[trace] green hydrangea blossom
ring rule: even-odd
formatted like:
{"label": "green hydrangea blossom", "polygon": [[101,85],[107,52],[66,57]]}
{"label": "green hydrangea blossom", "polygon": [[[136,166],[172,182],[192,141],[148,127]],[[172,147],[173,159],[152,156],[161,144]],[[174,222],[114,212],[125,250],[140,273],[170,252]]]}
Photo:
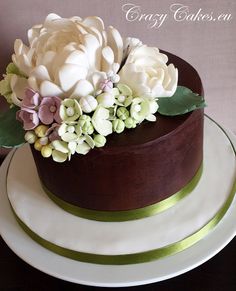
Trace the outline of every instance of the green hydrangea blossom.
{"label": "green hydrangea blossom", "polygon": [[69,123],[76,121],[82,114],[82,110],[80,106],[78,101],[75,99],[71,99],[67,98],[62,101],[59,112],[61,118],[64,122]]}
{"label": "green hydrangea blossom", "polygon": [[92,123],[94,127],[94,128],[97,132],[98,133],[104,136],[106,136],[112,133],[112,124],[110,120],[109,121],[110,114],[109,110],[100,106],[98,106],[92,117]]}

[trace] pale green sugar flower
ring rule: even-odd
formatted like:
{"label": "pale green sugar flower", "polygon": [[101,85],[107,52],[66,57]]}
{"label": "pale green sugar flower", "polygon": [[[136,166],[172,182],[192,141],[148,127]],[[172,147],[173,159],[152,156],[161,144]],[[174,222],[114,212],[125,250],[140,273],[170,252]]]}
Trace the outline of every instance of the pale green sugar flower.
{"label": "pale green sugar flower", "polygon": [[137,124],[135,120],[131,117],[129,117],[124,121],[125,123],[126,128],[130,128],[128,129],[132,128],[135,128]]}
{"label": "pale green sugar flower", "polygon": [[144,119],[146,119],[150,121],[156,121],[156,116],[152,114],[157,112],[158,107],[157,102],[154,100],[150,100],[139,97],[136,98],[134,98],[131,105],[130,112],[131,117],[134,118],[137,123],[141,123]]}
{"label": "pale green sugar flower", "polygon": [[63,123],[59,128],[58,131],[58,133],[62,140],[66,142],[75,141],[81,136],[82,132],[80,126],[78,126],[78,123],[70,124]]}
{"label": "pale green sugar flower", "polygon": [[78,122],[78,126],[80,127],[83,134],[89,134],[89,135],[93,133],[94,132],[94,128],[91,121],[91,117],[87,115],[81,115]]}
{"label": "pale green sugar flower", "polygon": [[68,143],[64,141],[56,140],[51,142],[52,150],[52,157],[54,161],[61,163],[65,161],[66,161],[70,154],[70,151],[68,147]]}
{"label": "pale green sugar flower", "polygon": [[72,99],[66,98],[68,99],[64,99],[61,104],[59,113],[62,120],[63,121],[68,123],[73,122],[79,118],[82,114],[82,110],[77,100],[76,99]]}
{"label": "pale green sugar flower", "polygon": [[95,135],[94,136],[94,140],[96,148],[97,147],[102,147],[104,146],[106,142],[106,138],[103,136],[99,134]]}
{"label": "pale green sugar flower", "polygon": [[58,132],[58,133],[62,140],[68,143],[68,148],[70,152],[70,154],[74,154],[76,150],[77,145],[77,141],[81,135],[82,133],[81,127],[77,124],[79,123],[73,122],[75,123],[68,124],[64,123],[59,127]]}
{"label": "pale green sugar flower", "polygon": [[117,95],[117,90],[115,94],[116,100],[116,104],[120,106],[124,106],[127,107],[131,104],[133,97],[132,98],[133,93],[131,89],[125,84],[117,84],[117,88],[114,89],[117,89],[119,93]]}
{"label": "pale green sugar flower", "polygon": [[150,112],[148,100],[137,97],[138,98],[134,98],[131,105],[130,112],[131,117],[135,119],[138,123],[140,123],[148,116]]}
{"label": "pale green sugar flower", "polygon": [[113,124],[113,129],[116,133],[120,133],[124,131],[125,127],[125,124],[123,120],[119,119],[115,119],[114,121],[113,119],[112,126]]}
{"label": "pale green sugar flower", "polygon": [[129,116],[129,112],[125,107],[121,107],[117,109],[117,113],[116,113],[119,119],[124,120],[126,120]]}
{"label": "pale green sugar flower", "polygon": [[86,154],[90,151],[91,147],[89,144],[89,142],[92,146],[92,142],[91,139],[93,138],[86,136],[82,136],[84,137],[79,138],[77,142],[76,151],[79,154],[81,154],[85,155]]}
{"label": "pale green sugar flower", "polygon": [[112,125],[111,121],[108,120],[110,116],[109,111],[109,110],[104,108],[100,106],[98,106],[92,117],[92,123],[96,131],[100,134],[104,136],[106,136],[112,133]]}

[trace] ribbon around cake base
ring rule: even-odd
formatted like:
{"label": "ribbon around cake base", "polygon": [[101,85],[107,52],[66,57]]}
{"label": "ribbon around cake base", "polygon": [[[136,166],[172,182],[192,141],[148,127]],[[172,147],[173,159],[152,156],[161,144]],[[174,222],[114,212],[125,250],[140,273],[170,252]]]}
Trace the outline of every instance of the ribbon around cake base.
{"label": "ribbon around cake base", "polygon": [[202,163],[197,172],[190,182],[184,187],[180,190],[168,198],[154,204],[141,208],[131,210],[113,211],[102,211],[83,208],[73,205],[61,199],[48,190],[42,182],[41,183],[43,189],[50,199],[54,202],[60,207],[66,211],[74,215],[84,218],[92,220],[108,222],[117,222],[133,220],[140,219],[154,215],[155,215],[173,206],[182,199],[192,192],[197,185],[202,175],[203,169]]}
{"label": "ribbon around cake base", "polygon": [[98,264],[116,265],[120,265],[141,263],[148,262],[162,258],[171,255],[175,254],[188,248],[196,243],[208,234],[220,221],[228,210],[235,195],[236,189],[236,181],[235,181],[231,190],[231,192],[228,198],[222,207],[210,221],[206,225],[196,232],[182,240],[167,246],[160,248],[144,252],[131,254],[117,255],[103,255],[80,252],[65,248],[57,245],[44,239],[31,230],[25,223],[21,221],[14,211],[13,212],[19,224],[28,235],[35,241],[47,249],[65,257],[83,262]]}

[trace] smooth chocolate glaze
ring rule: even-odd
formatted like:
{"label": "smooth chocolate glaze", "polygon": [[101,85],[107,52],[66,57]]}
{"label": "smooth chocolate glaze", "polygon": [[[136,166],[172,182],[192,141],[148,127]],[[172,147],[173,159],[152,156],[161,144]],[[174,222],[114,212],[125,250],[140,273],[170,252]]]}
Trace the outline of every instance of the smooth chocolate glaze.
{"label": "smooth chocolate glaze", "polygon": [[[85,156],[76,154],[68,161],[61,164],[55,162],[50,158],[46,159],[42,157],[40,153],[31,148],[40,179],[49,191],[63,200],[77,206],[90,209],[112,211],[129,210],[147,206],[160,201],[174,194],[186,185],[195,175],[201,164],[203,156],[203,110],[198,110],[184,115],[173,117],[167,117],[157,114],[157,122],[145,122],[133,129],[127,130],[121,134],[113,134],[108,136],[106,146],[102,148],[96,148],[92,150]],[[170,62],[175,64],[179,72],[179,84],[188,87],[197,93],[203,94],[202,84],[199,76],[195,69],[179,57],[167,53]]]}

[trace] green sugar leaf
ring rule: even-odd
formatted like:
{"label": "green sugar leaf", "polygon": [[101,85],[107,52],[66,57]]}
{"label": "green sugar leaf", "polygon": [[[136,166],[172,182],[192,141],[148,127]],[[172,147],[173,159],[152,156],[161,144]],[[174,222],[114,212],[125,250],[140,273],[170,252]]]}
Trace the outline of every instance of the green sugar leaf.
{"label": "green sugar leaf", "polygon": [[16,120],[16,113],[19,109],[19,108],[15,106],[11,108],[6,112],[0,115],[0,147],[12,147],[19,146],[25,142],[24,138],[25,132],[20,122]]}
{"label": "green sugar leaf", "polygon": [[192,111],[198,109],[206,107],[206,105],[205,101],[203,97],[197,94],[192,92],[191,90],[187,88],[182,86],[178,86],[176,91],[174,95],[172,97],[160,98],[157,100],[159,106],[158,111],[160,114],[168,116],[172,116],[181,115]]}

